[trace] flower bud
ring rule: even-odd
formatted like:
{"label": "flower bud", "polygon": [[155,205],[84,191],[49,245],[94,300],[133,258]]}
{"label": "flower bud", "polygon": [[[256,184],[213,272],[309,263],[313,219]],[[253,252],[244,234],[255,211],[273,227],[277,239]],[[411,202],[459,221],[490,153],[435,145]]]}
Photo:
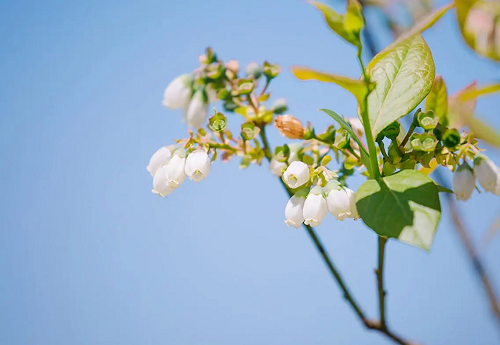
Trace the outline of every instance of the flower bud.
{"label": "flower bud", "polygon": [[166,177],[166,173],[167,165],[161,165],[157,170],[154,176],[153,181],[153,188],[152,192],[161,196],[164,197],[171,193],[174,189],[169,185]]}
{"label": "flower bud", "polygon": [[208,155],[205,151],[200,149],[201,150],[196,150],[189,154],[186,160],[185,165],[185,172],[189,179],[198,182],[205,178],[211,170],[211,163],[210,159]]}
{"label": "flower bud", "polygon": [[246,67],[245,72],[248,77],[252,76],[256,79],[259,79],[263,72],[263,68],[258,64],[256,62],[252,62]]}
{"label": "flower bud", "polygon": [[327,196],[327,204],[329,212],[338,220],[343,220],[346,218],[351,216],[351,201],[345,189],[343,188],[337,190],[331,190]]}
{"label": "flower bud", "polygon": [[172,109],[176,109],[180,108],[185,107],[189,100],[191,96],[191,86],[193,82],[193,76],[190,74],[186,74],[176,78],[169,84],[165,90],[163,97],[163,105],[168,108]]}
{"label": "flower bud", "polygon": [[286,206],[285,211],[285,225],[290,226],[297,228],[301,226],[304,221],[303,211],[306,198],[303,196],[299,196],[293,195],[289,200]]}
{"label": "flower bud", "polygon": [[161,166],[166,164],[170,161],[172,154],[171,147],[162,147],[157,151],[153,154],[147,167],[147,169],[153,177],[154,177],[157,171]]}
{"label": "flower bud", "polygon": [[199,89],[194,95],[192,99],[187,108],[187,111],[185,115],[185,120],[188,126],[197,128],[202,126],[207,116],[208,110],[207,95],[203,89]]}
{"label": "flower bud", "polygon": [[309,168],[306,164],[300,161],[293,161],[288,167],[284,173],[283,176],[284,181],[290,188],[295,189],[305,184],[309,181],[310,177],[310,173]]}
{"label": "flower bud", "polygon": [[358,118],[348,118],[348,121],[355,134],[356,134],[360,137],[362,137],[364,134],[364,128],[361,122]]}
{"label": "flower bud", "polygon": [[271,109],[274,113],[280,115],[284,113],[288,110],[286,99],[282,98],[280,98],[275,101],[272,106]]}
{"label": "flower bud", "polygon": [[271,160],[269,167],[273,175],[280,177],[282,176],[287,166],[286,162],[282,162],[278,161],[274,156]]}
{"label": "flower bud", "polygon": [[276,117],[275,121],[275,125],[282,135],[290,139],[302,139],[304,135],[304,128],[301,122],[296,118],[291,115],[281,115]]}
{"label": "flower bud", "polygon": [[394,121],[385,128],[384,129],[381,133],[384,136],[392,140],[397,138],[400,132],[400,125],[398,121]]}
{"label": "flower bud", "polygon": [[494,193],[500,183],[500,172],[498,167],[494,163],[494,162],[485,157],[479,156],[474,161],[474,174],[480,184],[486,191]]}
{"label": "flower bud", "polygon": [[306,199],[304,205],[303,211],[304,223],[314,227],[319,226],[325,217],[327,212],[327,203],[322,193],[321,187],[316,187],[311,190]]}
{"label": "flower bud", "polygon": [[438,141],[434,134],[426,133],[422,133],[420,136],[421,148],[423,151],[430,152],[434,151],[438,143]]}
{"label": "flower bud", "polygon": [[426,130],[430,130],[434,129],[437,125],[439,121],[439,118],[435,115],[433,111],[428,111],[426,112],[422,112],[418,113],[417,118],[419,126]]}
{"label": "flower bud", "polygon": [[166,166],[166,177],[168,185],[172,188],[176,188],[180,186],[180,184],[184,181],[186,176],[185,169],[185,164],[186,160],[185,155],[185,149],[179,149],[175,151],[173,156],[169,162]]}
{"label": "flower bud", "polygon": [[456,171],[453,176],[453,187],[455,195],[457,200],[467,201],[470,197],[475,187],[475,178],[471,168],[470,168],[468,164],[464,163],[458,167]]}
{"label": "flower bud", "polygon": [[265,76],[269,79],[272,79],[278,76],[278,75],[281,71],[281,67],[277,64],[271,64],[266,61],[265,63],[264,61],[264,72]]}
{"label": "flower bud", "polygon": [[444,145],[445,146],[449,148],[454,148],[460,143],[461,139],[459,132],[455,129],[447,129],[442,136],[442,138]]}

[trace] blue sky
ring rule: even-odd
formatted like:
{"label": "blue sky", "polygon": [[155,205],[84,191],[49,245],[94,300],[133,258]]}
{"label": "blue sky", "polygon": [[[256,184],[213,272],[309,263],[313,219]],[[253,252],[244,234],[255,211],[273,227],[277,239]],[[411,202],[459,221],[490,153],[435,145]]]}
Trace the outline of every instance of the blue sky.
{"label": "blue sky", "polygon": [[[209,178],[198,184],[188,182],[165,200],[151,194],[151,177],[145,168],[153,151],[187,134],[179,113],[161,107],[162,92],[170,80],[197,67],[197,56],[210,44],[225,61],[235,57],[243,64],[266,60],[280,63],[284,72],[272,85],[273,98],[287,97],[291,113],[305,121],[313,121],[318,129],[326,127],[330,120],[316,110],[325,106],[347,116],[355,114],[355,101],[348,93],[333,85],[296,81],[289,71],[290,65],[301,64],[354,77],[360,76],[353,49],[329,32],[316,10],[301,0],[208,1],[8,1],[0,3],[0,153],[0,211],[0,344],[389,344],[385,338],[364,330],[341,296],[305,232],[284,226],[285,193],[265,166],[239,170],[237,161],[214,164]],[[387,255],[388,318],[391,326],[405,336],[427,344],[498,344],[500,334],[448,217],[445,213],[430,254],[390,240]],[[376,317],[377,300],[373,270],[376,262],[376,236],[360,222],[335,222],[331,216],[317,230],[360,304],[370,316]],[[452,93],[477,78],[480,84],[498,79],[498,66],[471,53],[461,40],[453,14],[449,14],[425,35],[434,55],[437,71],[444,76]],[[498,215],[500,200],[489,194],[475,194],[469,203],[458,205],[477,242]],[[500,290],[500,237],[482,253],[495,285]],[[479,102],[478,114],[499,129],[498,106],[500,96],[491,96]],[[284,141],[274,128],[269,134],[273,146]],[[391,39],[380,31],[380,45]],[[491,156],[500,164],[500,154],[491,150]],[[353,188],[363,180],[354,179]]]}

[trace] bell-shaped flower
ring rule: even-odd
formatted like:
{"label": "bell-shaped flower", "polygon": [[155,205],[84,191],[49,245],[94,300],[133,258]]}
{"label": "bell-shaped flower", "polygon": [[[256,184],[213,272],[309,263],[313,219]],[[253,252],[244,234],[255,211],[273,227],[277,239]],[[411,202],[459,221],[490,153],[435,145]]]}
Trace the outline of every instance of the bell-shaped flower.
{"label": "bell-shaped flower", "polygon": [[283,174],[287,166],[286,162],[282,162],[278,161],[275,157],[273,157],[269,165],[269,168],[273,174],[274,175],[279,177],[283,176]]}
{"label": "bell-shaped flower", "polygon": [[314,187],[310,192],[307,197],[305,201],[303,210],[304,224],[312,226],[319,226],[325,217],[327,212],[327,203],[322,193],[321,187]]}
{"label": "bell-shaped flower", "polygon": [[195,182],[199,182],[207,176],[211,169],[211,162],[209,157],[207,153],[203,150],[199,149],[194,151],[188,155],[185,165],[185,172],[188,177]]}
{"label": "bell-shaped flower", "polygon": [[477,157],[474,161],[474,174],[480,184],[486,191],[494,193],[500,183],[500,171],[498,167],[494,163],[494,162],[484,157]]}
{"label": "bell-shaped flower", "polygon": [[308,165],[300,161],[293,161],[288,167],[285,171],[283,175],[284,182],[291,188],[294,189],[300,187],[308,182],[310,177],[310,173]]}
{"label": "bell-shaped flower", "polygon": [[329,212],[338,220],[343,220],[346,218],[351,217],[351,199],[349,195],[344,188],[339,189],[335,189],[330,191],[327,196],[327,204]]}
{"label": "bell-shaped flower", "polygon": [[351,189],[347,188],[345,188],[345,190],[349,198],[350,204],[350,213],[349,218],[354,218],[352,219],[356,220],[360,218],[357,208],[355,194]]}
{"label": "bell-shaped flower", "polygon": [[190,127],[198,128],[203,126],[204,121],[205,122],[208,112],[208,104],[206,92],[202,89],[199,89],[194,95],[190,102],[188,106],[185,114],[185,118],[186,124]]}
{"label": "bell-shaped flower", "polygon": [[192,74],[187,74],[176,78],[169,84],[165,90],[163,98],[163,105],[171,109],[176,109],[184,107],[188,103],[192,93],[191,87],[193,80]]}
{"label": "bell-shaped flower", "polygon": [[180,184],[186,179],[185,166],[186,159],[185,156],[185,149],[179,149],[174,152],[174,154],[169,162],[166,166],[166,176],[168,185],[172,188],[176,188],[180,186]]}
{"label": "bell-shaped flower", "polygon": [[171,147],[162,147],[157,151],[153,154],[147,167],[147,169],[153,177],[154,177],[157,171],[161,166],[166,164],[170,161],[172,154]]}
{"label": "bell-shaped flower", "polygon": [[171,193],[174,189],[168,183],[166,175],[167,165],[161,165],[157,170],[154,176],[153,181],[153,188],[152,192],[163,197],[164,197]]}
{"label": "bell-shaped flower", "polygon": [[455,195],[457,200],[461,200],[466,201],[471,197],[471,195],[475,188],[475,177],[472,170],[468,164],[464,163],[458,167],[456,171],[453,176],[453,187]]}
{"label": "bell-shaped flower", "polygon": [[306,197],[304,196],[293,195],[289,200],[286,206],[285,211],[285,223],[289,226],[297,228],[301,226],[304,221],[303,210]]}

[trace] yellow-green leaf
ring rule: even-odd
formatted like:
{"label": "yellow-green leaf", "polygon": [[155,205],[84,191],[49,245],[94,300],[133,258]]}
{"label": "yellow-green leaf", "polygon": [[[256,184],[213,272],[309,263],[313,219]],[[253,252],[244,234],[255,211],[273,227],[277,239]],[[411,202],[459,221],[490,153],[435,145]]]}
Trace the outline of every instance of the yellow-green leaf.
{"label": "yellow-green leaf", "polygon": [[368,95],[368,111],[373,137],[377,136],[386,126],[409,113],[426,97],[431,90],[435,75],[435,68],[431,52],[421,35],[415,35],[401,42],[390,51],[383,54],[381,59],[378,54],[367,66],[367,72],[371,81],[375,83],[375,89]]}
{"label": "yellow-green leaf", "polygon": [[500,84],[490,84],[492,85],[483,86],[483,87],[472,90],[467,91],[460,94],[460,100],[463,102],[482,96],[500,92]]}
{"label": "yellow-green leaf", "polygon": [[467,124],[470,130],[474,135],[475,137],[483,140],[492,145],[500,148],[500,134],[492,126],[487,124],[481,120],[475,117],[471,117],[467,120]]}
{"label": "yellow-green leaf", "polygon": [[359,32],[364,26],[364,18],[361,4],[356,0],[348,0],[347,7],[347,11],[344,20],[344,26],[347,31],[355,32]]}
{"label": "yellow-green leaf", "polygon": [[446,86],[444,81],[440,75],[437,75],[434,81],[431,91],[426,99],[425,106],[426,111],[432,110],[439,119],[440,123],[446,126],[448,122],[447,116],[448,110],[448,99]]}
{"label": "yellow-green leaf", "polygon": [[335,83],[350,92],[355,96],[360,104],[368,91],[373,88],[373,85],[368,85],[362,80],[357,79],[353,79],[346,77],[325,72],[318,71],[304,67],[297,66],[293,66],[291,69],[293,74],[300,80],[315,80],[323,82]]}
{"label": "yellow-green leaf", "polygon": [[314,1],[310,1],[311,4],[321,11],[329,27],[333,31],[345,40],[350,43],[354,45],[359,45],[359,38],[351,31],[347,30],[344,24],[344,16],[338,13],[327,5],[319,2]]}
{"label": "yellow-green leaf", "polygon": [[462,99],[462,94],[469,94],[477,91],[477,83],[475,80],[474,82],[450,96],[448,102],[448,123],[449,127],[456,128],[458,129],[462,127],[466,124],[468,118],[472,117],[474,113],[476,105],[477,98],[470,98],[464,101]]}

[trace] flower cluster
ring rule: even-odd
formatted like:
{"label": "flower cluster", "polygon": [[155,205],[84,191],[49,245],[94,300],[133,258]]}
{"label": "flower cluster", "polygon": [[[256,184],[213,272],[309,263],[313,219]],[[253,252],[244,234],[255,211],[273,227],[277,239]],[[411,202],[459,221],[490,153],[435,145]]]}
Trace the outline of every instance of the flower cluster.
{"label": "flower cluster", "polygon": [[465,201],[469,199],[474,189],[477,188],[475,182],[476,178],[486,192],[490,192],[496,195],[500,195],[500,168],[492,161],[483,155],[479,155],[474,160],[474,166],[473,170],[467,163],[464,163],[458,167],[453,177],[453,187],[457,200],[461,200]]}
{"label": "flower cluster", "polygon": [[319,226],[325,217],[328,211],[338,220],[343,220],[347,218],[359,219],[359,215],[356,208],[355,193],[350,189],[342,186],[338,181],[333,178],[338,175],[322,166],[316,169],[311,168],[303,162],[299,161],[293,161],[288,167],[282,176],[285,183],[289,188],[297,191],[290,199],[285,208],[285,223],[289,226],[297,228],[304,224],[311,226]]}
{"label": "flower cluster", "polygon": [[154,153],[149,162],[147,169],[153,177],[153,188],[152,192],[164,198],[180,186],[187,176],[193,181],[198,182],[205,178],[211,170],[211,162],[209,157],[205,150],[201,149],[195,149],[189,153],[183,148],[176,145],[163,147]]}

